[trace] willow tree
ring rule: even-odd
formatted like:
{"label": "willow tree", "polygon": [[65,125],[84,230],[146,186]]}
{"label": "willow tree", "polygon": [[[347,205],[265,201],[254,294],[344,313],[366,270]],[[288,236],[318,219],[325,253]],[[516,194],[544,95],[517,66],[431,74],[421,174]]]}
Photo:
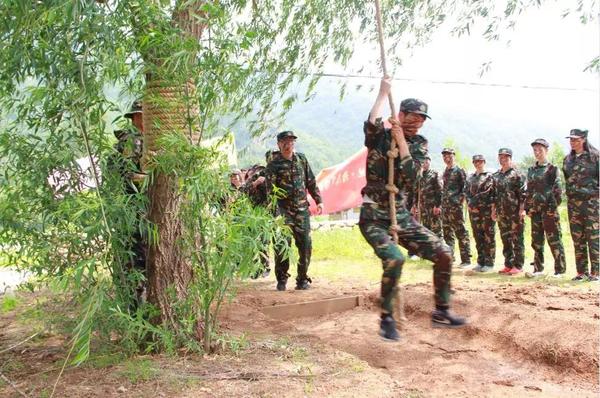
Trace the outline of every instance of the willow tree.
{"label": "willow tree", "polygon": [[[148,173],[149,223],[151,246],[148,264],[149,300],[157,310],[156,322],[176,331],[186,322],[186,330],[201,329],[207,314],[199,310],[183,320],[176,311],[182,302],[189,302],[206,287],[198,279],[209,261],[218,261],[226,246],[205,253],[206,248],[230,241],[216,233],[206,240],[211,213],[205,210],[224,193],[217,181],[224,160],[214,151],[199,149],[202,139],[222,135],[230,124],[241,120],[254,135],[273,129],[296,100],[312,95],[320,73],[330,64],[347,65],[357,45],[376,47],[373,3],[361,0],[124,0],[4,0],[0,5],[0,102],[2,106],[0,141],[2,184],[0,193],[1,243],[16,264],[49,278],[57,278],[86,297],[79,333],[89,335],[100,302],[120,312],[119,302],[97,299],[111,297],[111,284],[101,275],[114,272],[115,252],[124,248],[132,218],[121,194],[97,188],[80,193],[78,180],[70,181],[72,194],[58,195],[47,183],[48,175],[57,170],[77,171],[76,159],[84,155],[91,161],[91,178],[101,185],[97,161],[110,153],[111,131],[122,122],[113,118],[134,98],[143,97],[145,133],[144,166]],[[382,2],[389,50],[395,65],[403,48],[424,45],[432,32],[450,20],[457,35],[470,32],[477,21],[483,20],[482,35],[493,40],[527,7],[540,5],[542,0],[473,1],[469,0],[391,0]],[[594,2],[579,1],[574,8],[584,23],[593,19]],[[301,94],[293,89],[303,82]]]}

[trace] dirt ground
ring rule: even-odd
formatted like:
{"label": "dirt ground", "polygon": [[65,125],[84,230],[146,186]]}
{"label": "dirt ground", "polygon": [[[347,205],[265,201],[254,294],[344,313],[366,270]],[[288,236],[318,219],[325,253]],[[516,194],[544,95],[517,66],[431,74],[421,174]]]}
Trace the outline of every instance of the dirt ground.
{"label": "dirt ground", "polygon": [[[429,316],[432,306],[432,288],[430,284],[403,286],[408,321],[403,324],[400,343],[385,342],[378,337],[377,287],[354,282],[332,283],[317,281],[309,291],[276,292],[272,281],[257,281],[242,284],[235,300],[224,308],[222,330],[242,342],[239,347],[208,356],[191,355],[178,357],[149,356],[103,362],[96,360],[78,368],[66,368],[56,388],[55,397],[297,397],[302,396],[371,397],[596,397],[600,395],[599,372],[600,303],[597,284],[578,289],[550,286],[536,282],[529,284],[491,283],[474,277],[454,286],[453,311],[470,317],[470,325],[464,329],[451,330],[431,329]],[[27,396],[50,396],[68,346],[64,337],[49,332],[7,351],[9,347],[28,336],[11,312],[0,317],[0,396],[21,396],[18,390]],[[265,307],[354,295],[363,297],[362,305],[351,310],[324,316],[307,317],[284,321],[268,317],[262,312]]]}

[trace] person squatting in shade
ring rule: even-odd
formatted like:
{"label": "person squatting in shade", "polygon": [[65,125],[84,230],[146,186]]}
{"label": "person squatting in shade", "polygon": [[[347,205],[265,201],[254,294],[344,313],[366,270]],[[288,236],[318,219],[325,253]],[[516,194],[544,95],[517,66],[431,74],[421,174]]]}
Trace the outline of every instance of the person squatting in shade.
{"label": "person squatting in shade", "polygon": [[[390,235],[389,193],[386,187],[388,176],[388,158],[393,137],[398,145],[398,155],[394,160],[394,185],[401,192],[405,194],[414,187],[421,171],[421,166],[427,154],[427,140],[422,136],[417,134],[427,117],[428,104],[416,99],[404,99],[401,104],[397,120],[391,119],[392,129],[385,128],[381,119],[383,107],[391,89],[391,78],[384,78],[381,82],[378,95],[367,120],[364,124],[365,144],[367,148],[366,173],[366,185],[362,190],[363,202],[360,213],[359,226],[362,234],[382,261],[383,271],[381,286],[381,317],[379,334],[385,339],[394,341],[399,339],[393,314],[393,300],[396,294],[405,257]],[[398,240],[400,245],[412,251],[421,258],[432,261],[434,270],[435,309],[432,314],[432,327],[460,327],[466,325],[466,320],[449,312],[451,267],[452,259],[450,249],[439,237],[416,221],[404,204],[403,195],[397,195],[395,199]]]}

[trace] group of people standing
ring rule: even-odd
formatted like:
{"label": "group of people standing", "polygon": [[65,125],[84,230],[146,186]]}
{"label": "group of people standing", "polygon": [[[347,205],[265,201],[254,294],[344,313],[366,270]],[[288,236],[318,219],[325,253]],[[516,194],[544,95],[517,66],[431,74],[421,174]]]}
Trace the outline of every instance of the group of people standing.
{"label": "group of people standing", "polygon": [[[499,170],[493,173],[485,170],[486,160],[483,155],[478,154],[471,157],[475,170],[469,177],[455,162],[455,151],[451,148],[443,148],[442,155],[446,167],[441,177],[436,171],[430,168],[430,157],[426,156],[422,168],[422,176],[414,190],[409,193],[407,202],[412,213],[428,228],[445,241],[452,250],[458,240],[461,268],[471,268],[470,242],[463,215],[466,204],[477,251],[477,261],[473,271],[488,272],[493,269],[495,260],[495,224],[499,228],[503,247],[504,267],[498,272],[507,276],[522,273],[525,260],[524,251],[524,221],[529,215],[531,223],[531,242],[534,252],[533,271],[526,274],[530,277],[544,276],[544,246],[547,239],[554,261],[553,277],[561,278],[567,269],[560,222],[559,206],[562,200],[561,174],[558,167],[548,161],[549,143],[542,137],[531,142],[535,163],[524,175],[513,164],[511,148],[501,148],[498,152]],[[568,211],[575,252],[577,273],[572,280],[598,281],[598,152],[587,143],[587,130],[572,129],[569,136],[571,151],[564,159],[563,166],[568,202]],[[591,262],[591,274],[588,266]]]}
{"label": "group of people standing", "polygon": [[[403,246],[411,254],[433,262],[435,311],[431,314],[432,327],[458,328],[467,324],[467,320],[449,312],[451,270],[454,257],[455,237],[459,245],[461,268],[471,268],[469,238],[465,227],[463,207],[466,202],[478,253],[476,271],[485,272],[493,269],[495,258],[495,225],[497,221],[503,243],[504,265],[500,273],[513,276],[522,272],[524,261],[524,219],[529,214],[532,225],[532,245],[535,252],[533,277],[542,275],[544,259],[543,252],[545,234],[555,261],[555,276],[562,277],[566,268],[558,210],[562,196],[559,167],[549,163],[547,157],[549,145],[545,139],[536,139],[531,144],[536,161],[525,176],[513,166],[511,148],[501,148],[498,152],[499,170],[493,174],[485,170],[486,159],[479,154],[473,156],[474,173],[467,178],[466,172],[455,164],[455,151],[451,148],[443,148],[442,155],[446,167],[441,178],[438,173],[430,168],[431,159],[428,154],[427,139],[417,133],[429,117],[427,104],[411,97],[402,101],[399,113],[390,118],[391,128],[385,128],[381,118],[383,107],[391,91],[391,79],[383,78],[375,103],[363,128],[367,151],[365,187],[361,191],[363,198],[359,222],[361,232],[382,262],[380,335],[387,340],[398,340],[393,305],[405,257],[397,245]],[[599,239],[599,183],[599,153],[587,142],[587,130],[573,129],[568,136],[571,148],[562,165],[565,181],[568,213],[575,250],[577,273],[575,280],[598,281]],[[391,196],[395,199],[395,214],[390,214]],[[588,273],[588,258],[592,272]],[[393,185],[387,181],[393,177]],[[388,168],[389,161],[394,167]]]}

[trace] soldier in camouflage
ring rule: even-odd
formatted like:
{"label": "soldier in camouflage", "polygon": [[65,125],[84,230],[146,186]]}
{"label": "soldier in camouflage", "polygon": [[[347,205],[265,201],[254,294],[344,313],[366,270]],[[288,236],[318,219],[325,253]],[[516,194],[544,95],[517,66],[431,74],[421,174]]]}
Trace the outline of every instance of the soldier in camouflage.
{"label": "soldier in camouflage", "polygon": [[[428,116],[426,103],[416,99],[405,99],[401,104],[397,120],[391,118],[392,128],[386,130],[381,119],[382,111],[391,90],[390,78],[384,78],[381,82],[379,93],[367,120],[364,124],[365,142],[367,149],[366,172],[366,186],[362,189],[363,201],[359,222],[360,231],[382,261],[383,269],[381,288],[381,308],[380,335],[386,340],[399,340],[393,315],[393,300],[396,294],[403,264],[405,260],[403,254],[390,236],[389,191],[405,194],[413,187],[419,177],[422,164],[427,153],[427,139],[417,134]],[[449,248],[432,232],[418,223],[406,208],[403,195],[397,195],[395,199],[398,240],[400,245],[415,252],[419,256],[434,262],[434,284],[436,309],[432,315],[432,326],[437,327],[461,327],[466,323],[465,319],[451,315],[448,310],[449,306],[451,266],[451,257]],[[387,186],[388,172],[388,158],[393,138],[397,143],[397,155],[394,159],[394,186]]]}
{"label": "soldier in camouflage", "polygon": [[466,187],[466,197],[470,221],[478,255],[477,260],[477,265],[473,270],[480,272],[487,272],[493,269],[495,258],[495,221],[491,219],[492,210],[494,206],[494,179],[491,173],[485,170],[486,161],[483,155],[473,155],[472,160],[476,170],[467,180]]}
{"label": "soldier in camouflage", "polygon": [[126,226],[132,235],[124,242],[123,253],[127,253],[123,262],[121,272],[115,272],[114,275],[119,278],[118,285],[126,288],[130,301],[129,310],[133,313],[145,298],[146,283],[145,278],[146,273],[147,247],[146,239],[141,232],[140,224],[144,217],[144,198],[139,194],[145,175],[141,169],[141,161],[143,145],[143,130],[142,105],[141,101],[135,101],[132,105],[130,111],[125,113],[124,117],[130,119],[132,126],[126,129],[113,131],[118,141],[114,147],[115,151],[110,155],[107,161],[108,174],[118,174],[120,182],[123,186],[123,193],[129,196],[127,202],[135,212],[135,225]]}
{"label": "soldier in camouflage", "polygon": [[503,245],[504,268],[498,273],[508,275],[514,275],[522,272],[524,261],[524,246],[525,186],[526,180],[522,173],[513,167],[512,158],[512,150],[508,148],[500,148],[498,158],[501,169],[494,173],[495,191],[495,204],[492,214],[492,219],[498,223]]}
{"label": "soldier in camouflage", "polygon": [[[286,224],[291,228],[299,256],[297,268],[296,289],[305,290],[309,288],[312,281],[307,274],[312,251],[312,244],[310,234],[309,205],[307,198],[307,189],[317,204],[317,213],[321,215],[323,208],[322,200],[314,175],[304,154],[295,152],[295,143],[297,138],[292,131],[283,131],[277,135],[277,143],[280,151],[274,151],[269,153],[265,174],[268,192],[272,191],[273,186],[278,187],[280,195],[276,204],[276,215],[284,217]],[[277,281],[277,290],[281,291],[285,290],[288,277],[289,263],[289,258],[283,255],[283,247],[275,245],[275,270]]]}
{"label": "soldier in camouflage", "polygon": [[461,261],[460,268],[467,268],[471,266],[470,261],[470,243],[468,234],[465,225],[463,210],[463,205],[465,198],[465,194],[466,174],[464,170],[455,164],[455,151],[451,148],[444,148],[442,152],[443,158],[446,168],[443,174],[442,207],[442,223],[444,240],[454,253],[455,241],[455,235],[458,242],[460,253]]}
{"label": "soldier in camouflage", "polygon": [[538,277],[544,275],[544,234],[548,241],[554,260],[554,277],[561,277],[566,269],[565,253],[562,242],[562,238],[558,208],[561,202],[561,193],[559,170],[556,166],[548,162],[547,157],[549,143],[544,139],[539,138],[531,143],[536,161],[534,166],[529,168],[527,174],[527,183],[525,209],[531,220],[531,233],[532,247],[534,251],[534,272],[526,275],[530,277]]}
{"label": "soldier in camouflage", "polygon": [[[241,191],[247,195],[251,202],[256,207],[261,207],[266,208],[269,203],[269,197],[265,180],[266,167],[259,165],[254,165],[248,170],[245,183],[241,187]],[[269,276],[270,272],[269,263],[269,254],[268,252],[269,240],[261,240],[262,248],[259,253],[259,258],[261,263],[261,267],[253,276],[253,280],[260,276],[264,278]]]}
{"label": "soldier in camouflage", "polygon": [[418,221],[424,226],[441,238],[442,238],[441,206],[442,188],[442,182],[437,171],[431,169],[431,159],[429,155],[426,155],[422,168],[422,175],[420,179],[417,183],[417,188],[413,190],[414,194],[410,196],[407,207],[411,207],[411,213],[416,216]]}
{"label": "soldier in camouflage", "polygon": [[[588,130],[572,129],[569,136],[571,151],[565,158],[563,162],[563,171],[565,176],[569,223],[574,246],[577,274],[573,280],[579,281],[583,280],[598,281],[599,275],[599,258],[600,254],[599,245],[599,152],[587,140]],[[588,253],[591,266],[591,274],[588,274]]]}

